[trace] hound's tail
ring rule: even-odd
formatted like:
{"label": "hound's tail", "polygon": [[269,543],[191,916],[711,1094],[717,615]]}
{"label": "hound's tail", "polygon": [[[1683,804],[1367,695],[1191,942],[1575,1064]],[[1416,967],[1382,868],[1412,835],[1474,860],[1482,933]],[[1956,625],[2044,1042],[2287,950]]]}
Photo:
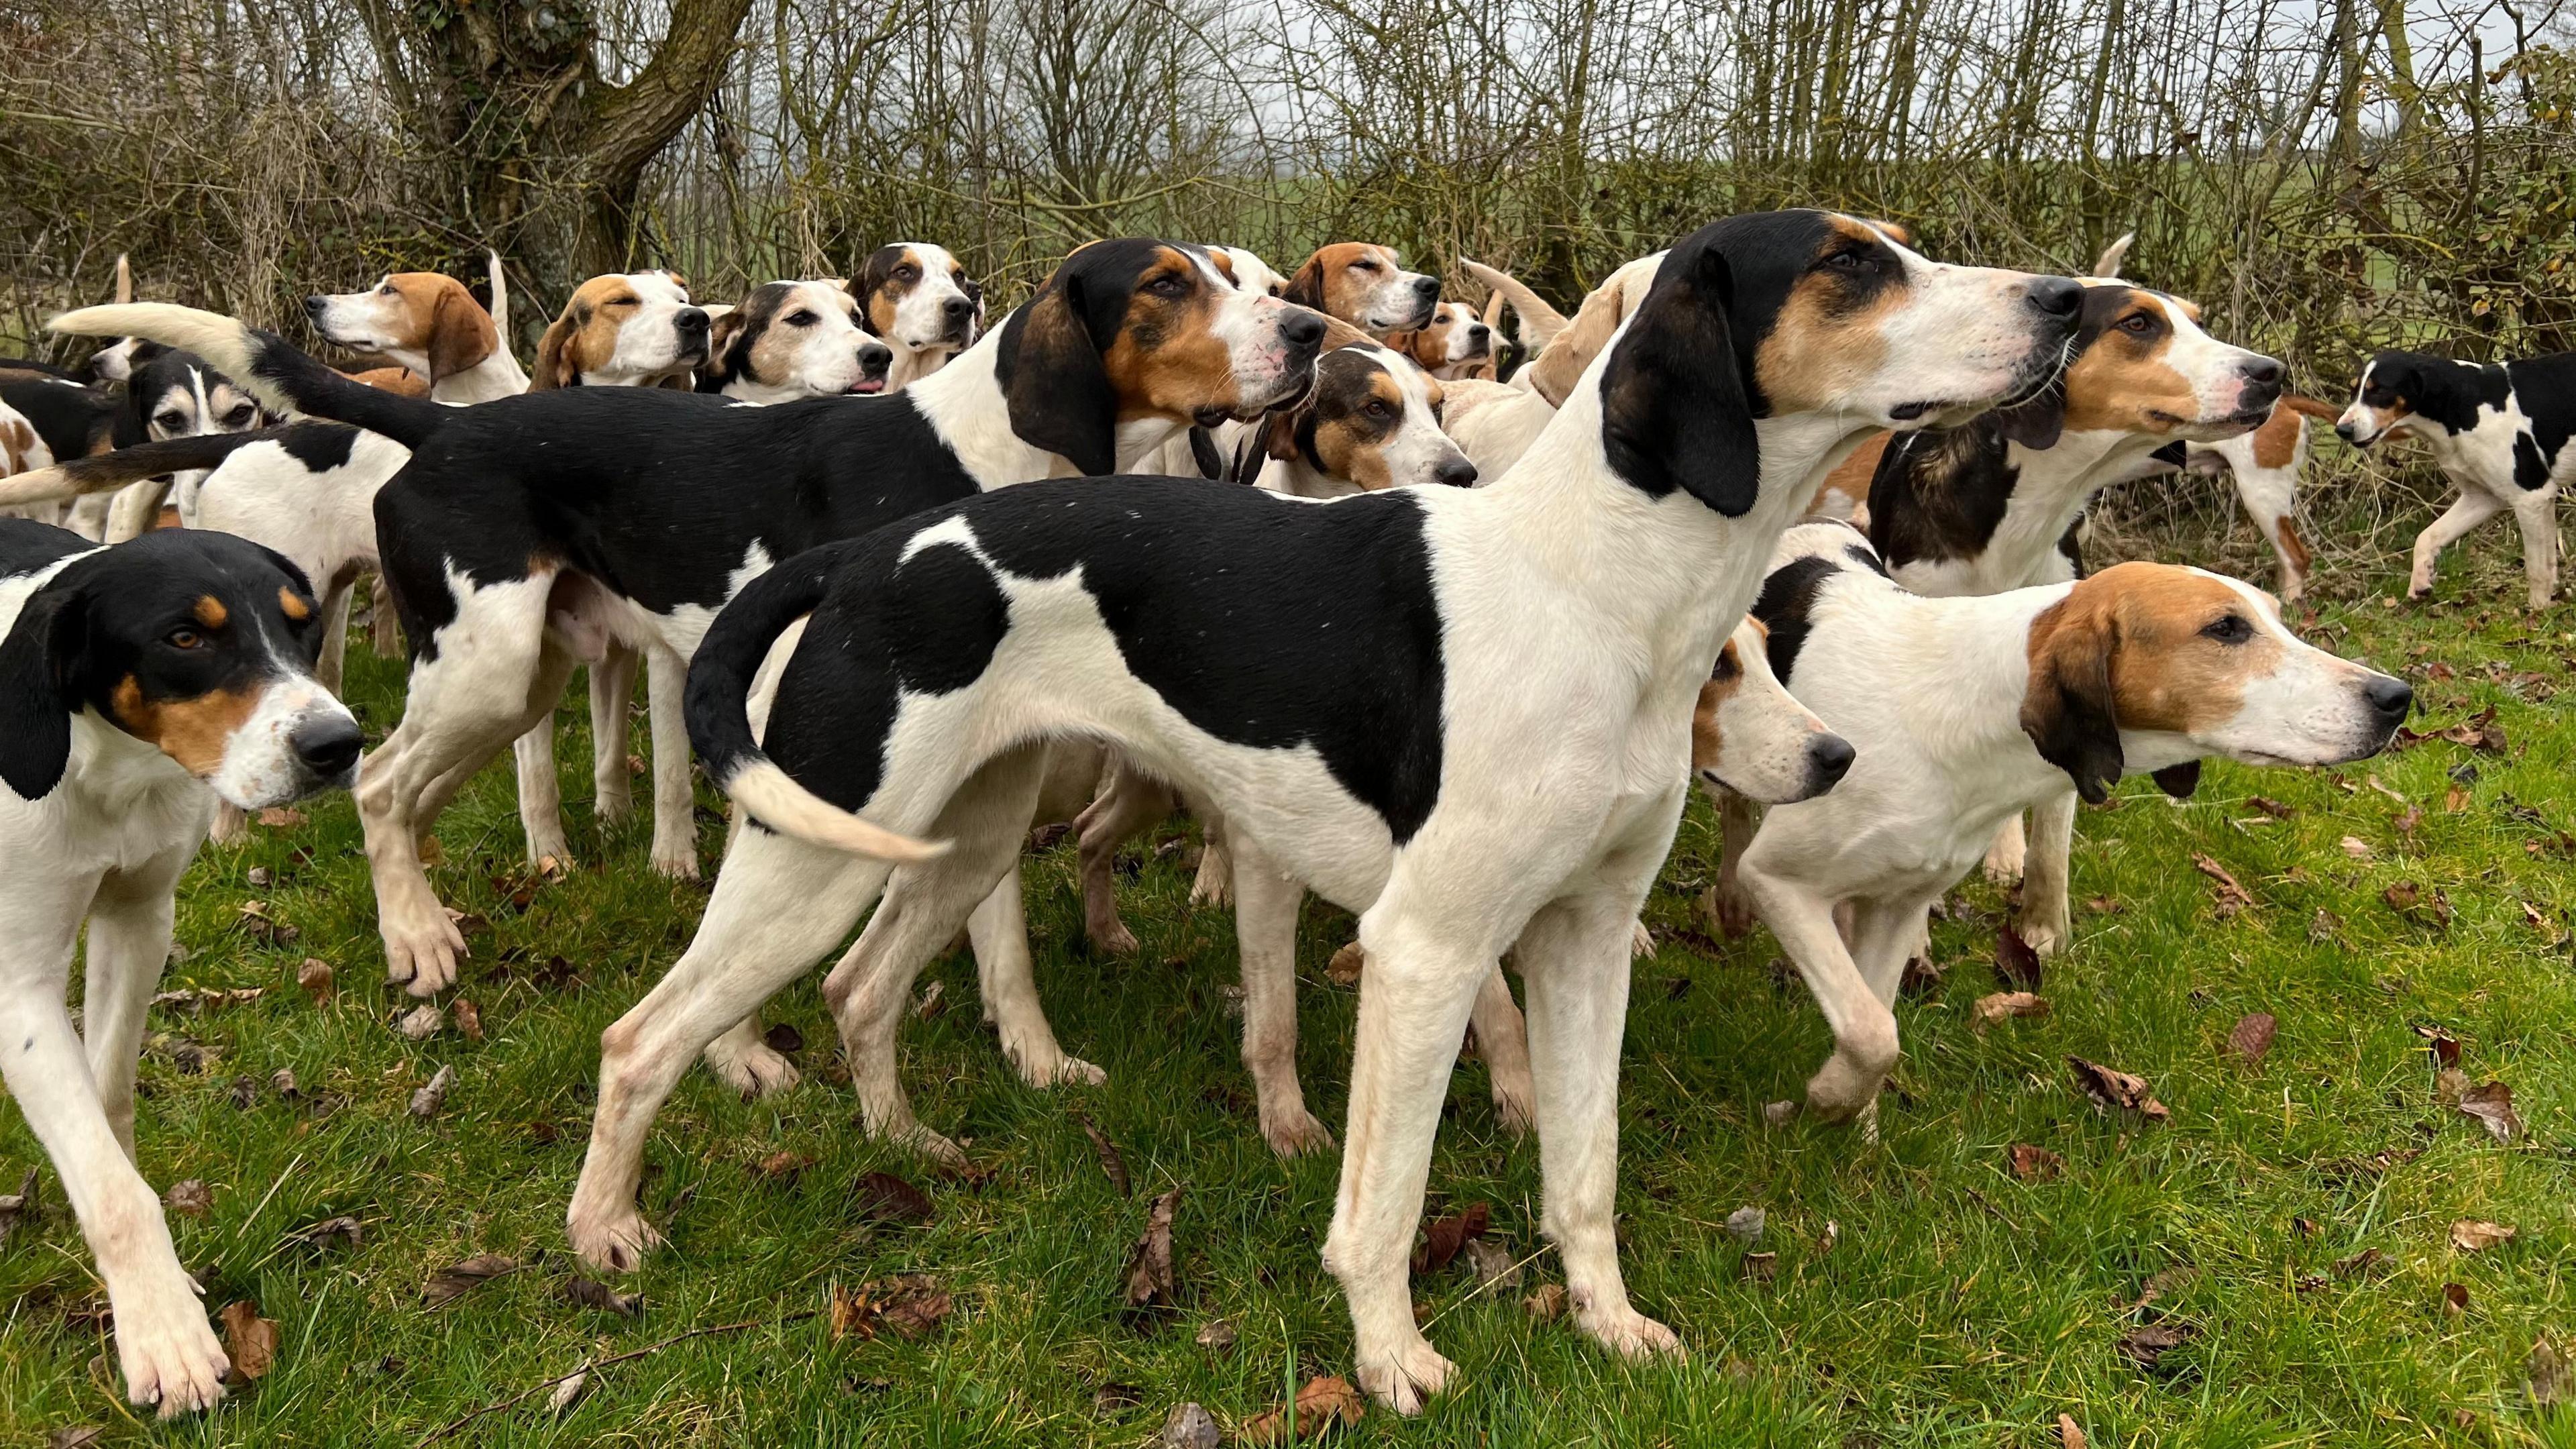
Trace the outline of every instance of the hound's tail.
{"label": "hound's tail", "polygon": [[309,414],[355,425],[416,449],[453,411],[423,398],[408,398],[354,381],[286,343],[276,335],[219,314],[171,304],[137,303],[86,308],[63,314],[48,324],[57,333],[96,336],[139,336],[196,352],[275,411]]}
{"label": "hound's tail", "polygon": [[490,300],[488,312],[496,331],[499,346],[506,350],[510,347],[510,337],[508,315],[508,299],[504,267],[496,251],[487,248],[487,272]]}
{"label": "hound's tail", "polygon": [[2097,258],[2090,275],[2099,278],[2114,278],[2118,276],[2126,255],[2135,240],[2135,233],[2125,233],[2110,244]]}
{"label": "hound's tail", "polygon": [[1461,264],[1470,274],[1508,302],[1520,318],[1520,342],[1534,353],[1567,325],[1568,319],[1517,279],[1496,269],[1471,260],[1462,260]]}
{"label": "hound's tail", "polygon": [[176,472],[211,469],[241,447],[280,436],[284,428],[274,427],[238,433],[200,435],[150,442],[0,478],[0,508],[39,503],[116,490],[136,482]]}
{"label": "hound's tail", "polygon": [[755,580],[720,613],[694,656],[687,681],[685,715],[691,742],[718,786],[756,823],[808,842],[898,864],[931,860],[947,851],[946,842],[925,842],[885,829],[812,793],[767,757],[753,737],[746,706],[756,675],[779,635],[824,600],[837,565],[849,550],[844,546],[827,546],[806,552]]}
{"label": "hound's tail", "polygon": [[2307,417],[2331,423],[2339,419],[2344,409],[2337,404],[2295,394],[2284,393],[2279,399],[2277,405]]}

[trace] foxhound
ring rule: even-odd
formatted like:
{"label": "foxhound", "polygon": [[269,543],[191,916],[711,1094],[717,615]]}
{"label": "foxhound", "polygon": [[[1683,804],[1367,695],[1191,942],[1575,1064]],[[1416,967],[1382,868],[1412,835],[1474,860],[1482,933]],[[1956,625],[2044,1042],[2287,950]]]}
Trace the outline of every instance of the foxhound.
{"label": "foxhound", "polygon": [[[24,371],[0,372],[0,401],[24,417],[35,430],[50,464],[90,457],[152,441],[240,434],[261,422],[257,403],[201,357],[154,344],[129,350],[130,369],[121,395],[106,393],[68,379]],[[105,496],[83,496],[74,501],[68,525],[94,542],[114,532],[122,539],[144,530],[159,505],[162,489],[128,479],[129,492],[113,503]],[[19,506],[70,496],[57,493],[21,500]]]}
{"label": "foxhound", "polygon": [[862,328],[857,320],[859,300],[839,285],[825,281],[776,281],[761,286],[713,322],[709,357],[698,376],[697,389],[761,405],[813,397],[878,393],[886,390],[895,354],[888,345]]}
{"label": "foxhound", "polygon": [[[348,784],[362,745],[357,721],[310,676],[321,616],[300,572],[267,549],[221,534],[163,530],[105,549],[44,523],[0,519],[0,857],[9,861],[0,896],[0,1076],[54,1164],[105,1281],[128,1399],[168,1417],[218,1401],[228,1362],[175,1250],[156,1194],[139,1172],[133,1131],[136,1070],[148,1002],[171,949],[175,886],[207,832],[217,800],[256,810]],[[68,976],[87,921],[83,1026],[76,1032],[67,1007]]]}
{"label": "foxhound", "polygon": [[900,242],[878,248],[865,261],[853,288],[859,301],[859,324],[894,351],[886,376],[886,389],[895,391],[935,371],[978,339],[984,324],[983,289],[948,250],[928,243]]}
{"label": "foxhound", "polygon": [[1286,300],[1344,320],[1382,341],[1396,334],[1421,329],[1432,321],[1441,293],[1439,278],[1403,269],[1395,249],[1374,243],[1331,243],[1315,251],[1290,278],[1281,294]]}
{"label": "foxhound", "polygon": [[[1224,813],[1244,880],[1302,880],[1360,917],[1368,957],[1335,1220],[1324,1251],[1354,1314],[1358,1380],[1405,1413],[1453,1372],[1416,1328],[1406,1270],[1443,1093],[1473,1003],[1508,948],[1525,974],[1548,1233],[1561,1249],[1576,1323],[1624,1355],[1675,1349],[1675,1335],[1628,1304],[1614,1241],[1615,1091],[1633,919],[1667,850],[1689,782],[1691,706],[1758,585],[1761,562],[1829,465],[1867,428],[1950,422],[2043,385],[2056,371],[2079,299],[2071,281],[1932,264],[1854,218],[1798,211],[1735,218],[1701,229],[1666,257],[1652,294],[1513,473],[1480,489],[1398,488],[1320,504],[1184,480],[1137,478],[1004,489],[798,556],[751,583],[713,623],[690,679],[690,727],[712,775],[756,822],[730,854],[692,946],[641,1004],[605,1032],[592,1144],[568,1217],[573,1246],[590,1263],[631,1267],[652,1236],[635,1205],[644,1137],[667,1090],[706,1043],[835,946],[872,901],[868,927],[827,983],[871,1130],[929,1145],[895,1081],[892,1033],[917,972],[1015,866],[1044,739],[1101,736]],[[773,639],[811,613],[756,744],[746,697]]]}
{"label": "foxhound", "polygon": [[[1254,417],[1307,391],[1325,322],[1307,311],[1236,290],[1199,249],[1146,240],[1092,243],[1067,260],[1033,301],[947,366],[888,398],[816,398],[764,408],[647,389],[567,388],[453,410],[351,385],[274,337],[215,314],[147,305],[70,314],[57,327],[185,337],[229,360],[276,402],[354,423],[413,449],[413,457],[374,499],[383,567],[414,656],[405,718],[367,762],[358,792],[390,976],[424,997],[456,981],[466,944],[427,880],[417,839],[483,758],[545,717],[573,665],[620,644],[652,654],[651,681],[669,704],[714,613],[775,561],[983,490],[1054,474],[1103,473],[1157,445],[1180,424]],[[656,739],[657,754],[684,761],[680,740]]]}
{"label": "foxhound", "polygon": [[1429,322],[1417,330],[1390,335],[1387,344],[1405,355],[1435,379],[1454,381],[1478,375],[1478,370],[1489,368],[1494,354],[1494,332],[1473,307],[1463,302],[1438,303]]}
{"label": "foxhound", "polygon": [[2459,493],[2449,509],[2418,535],[2413,547],[2408,596],[2421,600],[2430,594],[2439,551],[2509,509],[2522,533],[2529,609],[2547,609],[2556,591],[2559,549],[2554,504],[2576,461],[2566,443],[2576,431],[2576,352],[2505,364],[2477,365],[2404,351],[2382,351],[2363,370],[2352,401],[2337,420],[2336,431],[2347,442],[2367,449],[2393,436],[2419,437]]}
{"label": "foxhound", "polygon": [[[2070,790],[2097,802],[2126,774],[2148,773],[2171,794],[2191,794],[2205,757],[2263,765],[2332,765],[2371,756],[2387,744],[2412,703],[2406,683],[2304,644],[2283,627],[2277,602],[2250,585],[2195,569],[2141,562],[2119,564],[2078,583],[2052,582],[1975,597],[1921,597],[1888,578],[1876,551],[1849,525],[1817,521],[1790,530],[1775,553],[1754,614],[1768,626],[1771,663],[1788,688],[1856,749],[1857,760],[1832,794],[1766,811],[1748,846],[1728,852],[1747,891],[1824,1011],[1837,1045],[1808,1086],[1803,1110],[1836,1120],[1870,1113],[1899,1048],[1892,1003],[1930,906],[1976,865],[2001,822]],[[1837,932],[1835,911],[1851,909],[1849,933]],[[1799,1109],[1786,1102],[1771,1110],[1776,1121]]]}
{"label": "foxhound", "polygon": [[577,288],[540,340],[530,391],[605,386],[693,387],[696,370],[708,360],[713,323],[706,309],[691,301],[686,279],[674,271],[654,271],[593,277]]}

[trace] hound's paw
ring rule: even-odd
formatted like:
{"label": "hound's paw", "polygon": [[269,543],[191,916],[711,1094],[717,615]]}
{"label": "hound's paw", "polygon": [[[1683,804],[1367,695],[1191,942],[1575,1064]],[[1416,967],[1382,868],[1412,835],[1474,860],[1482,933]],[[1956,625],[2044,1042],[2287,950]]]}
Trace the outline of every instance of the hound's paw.
{"label": "hound's paw", "polygon": [[2049,960],[2065,949],[2072,932],[2065,921],[2026,917],[2016,923],[2016,931],[2040,960]]}
{"label": "hound's paw", "polygon": [[698,881],[701,877],[700,863],[693,842],[667,846],[656,844],[650,858],[651,868],[658,874],[671,879],[685,881]]}
{"label": "hound's paw", "polygon": [[1086,924],[1086,938],[1090,947],[1096,952],[1112,956],[1132,956],[1140,952],[1141,944],[1124,922],[1113,914],[1104,920]]}
{"label": "hound's paw", "polygon": [[1751,896],[1732,875],[1725,875],[1704,894],[1700,903],[1703,914],[1727,940],[1739,939],[1752,932],[1758,918]]}
{"label": "hound's paw", "polygon": [[1188,903],[1191,908],[1225,908],[1231,905],[1231,870],[1201,871],[1195,880]]}
{"label": "hound's paw", "polygon": [[892,1140],[916,1152],[939,1167],[962,1172],[970,1166],[969,1160],[962,1148],[945,1136],[916,1123],[907,1129],[889,1134]]}
{"label": "hound's paw", "polygon": [[567,838],[558,823],[541,830],[528,832],[526,859],[530,868],[542,875],[552,876],[570,870],[574,857]]}
{"label": "hound's paw", "polygon": [[1623,1299],[1615,1308],[1576,1307],[1576,1324],[1612,1352],[1632,1360],[1661,1355],[1684,1357],[1682,1345],[1671,1329],[1637,1311]]}
{"label": "hound's paw", "polygon": [[1429,1397],[1442,1391],[1456,1370],[1455,1364],[1438,1354],[1420,1334],[1408,1331],[1405,1340],[1390,1351],[1363,1352],[1358,1356],[1357,1373],[1361,1387],[1374,1399],[1402,1416],[1418,1415]]}
{"label": "hound's paw", "polygon": [[1491,1093],[1498,1123],[1507,1132],[1516,1137],[1528,1134],[1535,1126],[1534,1092],[1522,1088],[1497,1084]]}
{"label": "hound's paw", "polygon": [[568,1237],[579,1260],[601,1271],[623,1273],[634,1271],[653,1248],[660,1246],[664,1240],[632,1205],[617,1211],[592,1214],[577,1206],[568,1223]]}
{"label": "hound's paw", "polygon": [[594,790],[594,815],[603,824],[621,823],[634,814],[633,795],[626,782],[622,773],[614,789],[600,783]]}
{"label": "hound's paw", "polygon": [[1107,1075],[1104,1070],[1086,1061],[1068,1056],[1054,1043],[1026,1044],[1006,1039],[1003,1044],[1005,1055],[1028,1086],[1041,1090],[1064,1086],[1100,1086],[1106,1083]]}
{"label": "hound's paw", "polygon": [[129,1402],[137,1406],[156,1405],[163,1420],[213,1407],[224,1395],[223,1380],[230,1366],[227,1356],[209,1325],[204,1308],[191,1287],[177,1286],[115,1304],[114,1333]]}
{"label": "hound's paw", "polygon": [[226,802],[220,804],[209,834],[210,843],[220,846],[231,846],[243,842],[249,836],[249,819],[247,813],[239,807]]}
{"label": "hound's paw", "polygon": [[704,1050],[704,1060],[716,1076],[748,1102],[789,1090],[802,1079],[797,1068],[783,1056],[756,1038],[747,1044],[736,1044],[721,1036]]}
{"label": "hound's paw", "polygon": [[1335,1145],[1333,1137],[1325,1125],[1301,1107],[1292,1112],[1263,1114],[1262,1134],[1274,1152],[1284,1160],[1310,1153],[1330,1152]]}
{"label": "hound's paw", "polygon": [[406,984],[407,992],[416,997],[430,997],[457,982],[467,950],[461,929],[434,905],[431,913],[405,922],[388,915],[382,928],[388,968],[388,981]]}
{"label": "hound's paw", "polygon": [[1632,959],[1651,957],[1657,949],[1655,940],[1652,934],[1640,919],[1632,925],[1631,951]]}

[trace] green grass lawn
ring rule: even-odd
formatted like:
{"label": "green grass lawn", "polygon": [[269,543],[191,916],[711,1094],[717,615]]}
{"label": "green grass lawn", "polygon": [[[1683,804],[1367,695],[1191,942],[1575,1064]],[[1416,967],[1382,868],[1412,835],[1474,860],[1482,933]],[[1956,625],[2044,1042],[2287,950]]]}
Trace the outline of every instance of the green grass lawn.
{"label": "green grass lawn", "polygon": [[[2572,1337],[2576,987],[2569,949],[2576,734],[2549,693],[2576,689],[2576,607],[2527,619],[2511,546],[2492,530],[2450,563],[2434,607],[2385,607],[2399,578],[2325,569],[2313,638],[2408,673],[2430,728],[2494,706],[2502,753],[2436,740],[2341,771],[2265,773],[2219,764],[2181,807],[2136,780],[2078,827],[2076,946],[2045,973],[2050,1016],[1972,1029],[1971,1004],[1993,990],[1997,895],[1973,882],[1933,933],[1945,979],[1899,1007],[1906,1048],[1876,1146],[1837,1126],[1764,1126],[1762,1104],[1793,1095],[1827,1049],[1826,1029],[1764,934],[1723,946],[1696,933],[1692,901],[1714,871],[1715,822],[1696,800],[1648,915],[1662,949],[1638,963],[1623,1077],[1621,1223],[1633,1296],[1681,1332],[1688,1361],[1627,1366],[1522,1304],[1556,1269],[1537,1248],[1538,1154],[1496,1127],[1480,1066],[1456,1074],[1430,1180],[1434,1213],[1483,1202],[1527,1281],[1480,1297],[1463,1266],[1415,1282],[1434,1340],[1464,1374],[1418,1423],[1371,1411],[1356,1438],[1405,1444],[2053,1444],[2065,1413],[2098,1445],[2576,1443],[2576,1420],[2533,1408],[2525,1363],[2536,1339]],[[447,1442],[533,1444],[1139,1445],[1186,1399],[1233,1430],[1312,1374],[1350,1372],[1349,1321],[1318,1260],[1337,1160],[1275,1161],[1257,1133],[1234,1043],[1231,917],[1187,908],[1183,851],[1146,851],[1123,899],[1144,951],[1129,962],[1082,949],[1069,845],[1038,855],[1029,874],[1042,992],[1067,1049],[1108,1069],[1108,1086],[1046,1093],[1021,1086],[981,1023],[965,956],[932,967],[943,1009],[904,1026],[902,1072],[926,1121],[969,1143],[981,1180],[956,1182],[861,1136],[814,977],[772,1005],[806,1040],[798,1089],[748,1105],[693,1070],[654,1130],[643,1199],[672,1242],[622,1287],[643,1296],[632,1319],[569,1301],[562,1215],[585,1144],[598,1034],[679,955],[705,897],[646,870],[644,826],[593,827],[585,743],[562,751],[580,871],[552,885],[525,876],[506,767],[490,769],[441,823],[440,891],[481,918],[465,985],[483,1032],[406,1040],[390,1024],[412,1001],[385,987],[357,825],[345,795],[198,862],[180,899],[181,959],[164,986],[266,990],[199,1015],[156,1007],[138,1135],[155,1186],[202,1178],[212,1207],[172,1226],[212,1310],[246,1299],[279,1326],[274,1370],[206,1418],[155,1428],[122,1405],[89,1256],[18,1113],[0,1108],[0,1191],[37,1165],[46,1210],[0,1245],[0,1444],[101,1425],[107,1442],[400,1445],[583,1365],[698,1328],[746,1323],[603,1368],[559,1416],[542,1391]],[[1323,976],[1349,919],[1311,906],[1301,938],[1303,1067],[1317,1113],[1340,1127],[1355,997]],[[830,1333],[831,1290],[909,1271],[935,1275],[954,1311],[923,1339]],[[1140,1324],[1121,1313],[1124,1267],[1154,1195],[1178,1184],[1176,1313]],[[2509,1083],[2529,1136],[2508,1148],[2441,1103],[2422,1026],[2454,1035],[2469,1079]],[[2172,1114],[2161,1126],[2101,1116],[2071,1084],[2069,1053],[2143,1075]],[[872,1171],[919,1183],[935,1208],[926,1226],[870,1221],[853,1184]],[[372,735],[394,720],[400,673],[353,645],[354,696]],[[490,1252],[528,1265],[432,1309],[423,1287],[444,1266]],[[2254,1011],[2279,1019],[2269,1057],[2249,1067],[2221,1053],[2233,1025]],[[2149,1372],[2120,1347],[2141,1324],[2190,1330]],[[2515,1239],[2472,1255],[2450,1245],[2455,1219],[2512,1224]],[[1117,1144],[1136,1195],[1112,1187],[1075,1112]],[[336,967],[337,993],[317,1006],[294,983],[308,956]],[[363,1225],[357,1246],[308,1246],[303,1230],[345,1214]],[[2226,914],[2195,853],[2231,872],[2253,904]],[[2015,1143],[2063,1157],[2054,1181],[2015,1176]],[[455,1086],[427,1121],[406,1103],[444,1065]],[[1769,1217],[1752,1246],[1722,1227],[1744,1205]],[[242,921],[252,900],[296,937],[264,940]],[[1195,1340],[1217,1318],[1240,1335],[1222,1352]],[[2421,893],[2412,917],[2383,898],[2403,881]],[[1746,1269],[1748,1251],[1778,1254],[1768,1282]]]}

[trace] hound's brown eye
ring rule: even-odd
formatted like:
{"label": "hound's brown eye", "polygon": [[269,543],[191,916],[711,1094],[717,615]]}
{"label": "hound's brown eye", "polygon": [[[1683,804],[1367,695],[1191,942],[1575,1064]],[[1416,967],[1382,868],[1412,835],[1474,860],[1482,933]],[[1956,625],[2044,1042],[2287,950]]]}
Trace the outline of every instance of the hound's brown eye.
{"label": "hound's brown eye", "polygon": [[1187,283],[1180,275],[1168,274],[1154,280],[1150,285],[1150,289],[1158,294],[1169,297],[1182,295],[1187,290]]}
{"label": "hound's brown eye", "polygon": [[186,425],[187,417],[185,413],[175,410],[158,413],[154,420],[157,425],[166,428],[178,428]]}
{"label": "hound's brown eye", "polygon": [[892,275],[898,281],[911,281],[916,279],[919,275],[918,269],[907,264],[896,268]]}
{"label": "hound's brown eye", "polygon": [[2152,318],[2145,313],[2131,315],[2122,319],[2119,325],[2123,330],[2142,335],[2153,331],[2156,324]]}
{"label": "hound's brown eye", "polygon": [[387,295],[395,295],[397,290],[393,284],[389,281],[381,285],[378,290],[380,294]]}
{"label": "hound's brown eye", "polygon": [[1849,271],[1857,270],[1861,264],[1861,258],[1858,253],[1850,251],[1839,251],[1826,258],[1826,265],[1838,270]]}
{"label": "hound's brown eye", "polygon": [[2253,634],[2252,624],[2241,615],[2229,614],[2209,624],[2201,631],[2203,635],[2225,644],[2239,644],[2249,641]]}
{"label": "hound's brown eye", "polygon": [[236,426],[245,426],[253,419],[254,409],[250,404],[243,404],[226,413],[226,423]]}
{"label": "hound's brown eye", "polygon": [[1367,415],[1375,419],[1384,420],[1393,416],[1393,409],[1384,400],[1371,400],[1364,409]]}
{"label": "hound's brown eye", "polygon": [[816,314],[809,310],[800,310],[785,318],[786,324],[793,327],[805,327],[813,325],[818,319]]}
{"label": "hound's brown eye", "polygon": [[1379,265],[1375,260],[1364,259],[1353,262],[1351,266],[1355,270],[1372,273],[1379,270]]}
{"label": "hound's brown eye", "polygon": [[195,650],[204,647],[208,641],[203,634],[194,629],[184,627],[173,631],[165,637],[165,642],[172,647],[183,650]]}

